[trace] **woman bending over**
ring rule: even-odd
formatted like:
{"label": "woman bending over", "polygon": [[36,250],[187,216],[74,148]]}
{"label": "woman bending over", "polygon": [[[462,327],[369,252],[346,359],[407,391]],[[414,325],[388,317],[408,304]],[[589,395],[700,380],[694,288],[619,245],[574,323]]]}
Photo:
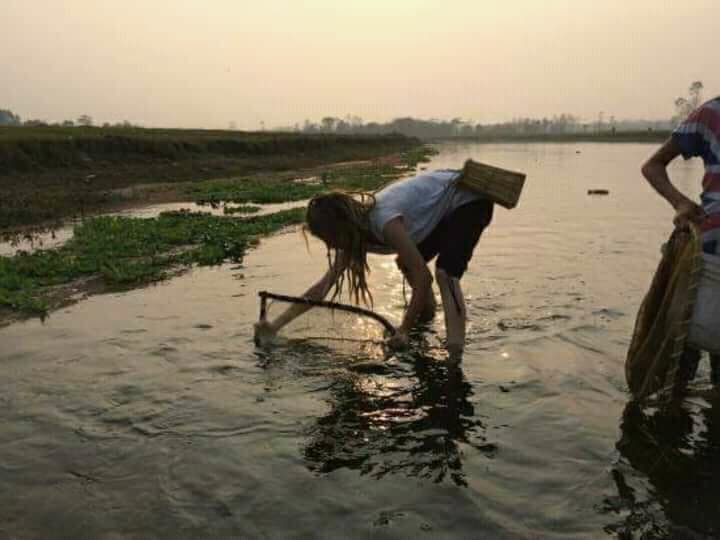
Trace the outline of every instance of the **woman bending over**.
{"label": "woman bending over", "polygon": [[[408,334],[419,319],[430,319],[436,310],[432,287],[433,277],[427,263],[436,257],[435,276],[441,296],[447,331],[446,344],[450,357],[457,362],[461,359],[465,339],[466,311],[460,281],[467,268],[479,238],[492,219],[493,203],[476,193],[465,190],[457,185],[459,170],[438,170],[391,184],[374,195],[333,192],[316,196],[309,203],[306,218],[308,231],[325,243],[328,251],[328,269],[322,278],[305,292],[306,299],[321,300],[332,290],[334,299],[345,289],[355,302],[373,302],[367,283],[367,253],[395,254],[397,263],[413,290],[401,324],[388,342],[391,347],[402,348],[408,344]],[[256,338],[273,334],[311,307],[304,304],[294,304],[272,321],[261,321],[255,325]]]}

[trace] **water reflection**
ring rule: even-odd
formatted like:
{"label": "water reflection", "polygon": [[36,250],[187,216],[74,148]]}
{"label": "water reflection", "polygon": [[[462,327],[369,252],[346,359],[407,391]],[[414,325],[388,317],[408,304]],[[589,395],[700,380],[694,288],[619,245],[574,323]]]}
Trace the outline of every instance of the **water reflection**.
{"label": "water reflection", "polygon": [[[670,412],[644,408],[633,402],[628,404],[623,413],[620,439],[616,445],[622,458],[612,472],[619,496],[606,499],[606,509],[624,516],[609,526],[606,531],[628,538],[715,538],[720,531],[720,459],[720,408],[717,395],[709,394],[709,400],[689,400]],[[645,477],[650,486],[645,486],[644,478],[638,478],[638,472]]]}
{"label": "water reflection", "polygon": [[402,356],[402,361],[379,366],[378,373],[348,374],[336,377],[329,389],[329,411],[315,421],[308,431],[303,453],[308,468],[318,473],[328,473],[343,468],[357,470],[360,474],[379,479],[391,474],[402,474],[438,482],[448,480],[460,486],[467,486],[463,465],[463,445],[467,445],[491,457],[496,447],[485,440],[485,427],[470,401],[473,391],[461,368],[450,366],[429,349],[420,346]]}

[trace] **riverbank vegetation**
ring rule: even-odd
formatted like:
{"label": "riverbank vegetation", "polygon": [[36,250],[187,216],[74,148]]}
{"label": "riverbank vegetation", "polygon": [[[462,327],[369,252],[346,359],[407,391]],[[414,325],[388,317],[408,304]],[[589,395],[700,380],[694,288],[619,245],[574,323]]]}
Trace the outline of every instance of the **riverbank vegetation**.
{"label": "riverbank vegetation", "polygon": [[245,252],[259,237],[303,220],[305,212],[301,209],[294,209],[254,218],[240,219],[221,217],[195,212],[167,212],[156,218],[142,219],[123,217],[99,217],[88,220],[76,227],[73,238],[59,248],[18,254],[12,257],[0,257],[0,304],[12,309],[32,314],[44,315],[52,308],[62,304],[67,299],[52,289],[86,277],[98,278],[106,289],[128,287],[157,281],[167,276],[169,271],[194,264],[211,265],[227,261],[240,262]]}
{"label": "riverbank vegetation", "polygon": [[135,187],[150,184],[171,184],[237,176],[263,172],[291,171],[349,161],[370,160],[419,147],[419,140],[399,135],[351,135],[188,130],[148,129],[128,127],[105,128],[83,127],[0,127],[0,230],[38,224],[105,210],[122,204],[135,193]]}
{"label": "riverbank vegetation", "polygon": [[271,182],[250,178],[223,179],[196,183],[187,186],[186,191],[189,197],[198,204],[211,204],[228,203],[243,204],[247,203],[262,204],[280,203],[305,199],[323,191],[334,189],[355,190],[374,190],[391,181],[415,169],[418,163],[424,162],[432,151],[426,147],[419,147],[401,153],[394,159],[379,160],[332,168],[314,177],[299,178],[295,181]]}
{"label": "riverbank vegetation", "polygon": [[385,159],[358,162],[327,170],[314,181],[261,181],[251,178],[211,180],[185,184],[185,199],[211,204],[241,203],[239,207],[226,206],[224,217],[202,212],[179,211],[162,213],[157,218],[142,218],[106,216],[85,219],[76,226],[73,237],[61,247],[19,253],[11,257],[0,257],[0,305],[9,313],[43,316],[83,294],[138,286],[158,281],[193,265],[213,265],[228,261],[240,263],[247,249],[262,236],[304,220],[304,207],[258,216],[237,218],[234,214],[252,213],[260,208],[246,203],[258,204],[300,201],[324,190],[335,189],[373,189],[410,172],[432,152],[428,147],[417,147]]}

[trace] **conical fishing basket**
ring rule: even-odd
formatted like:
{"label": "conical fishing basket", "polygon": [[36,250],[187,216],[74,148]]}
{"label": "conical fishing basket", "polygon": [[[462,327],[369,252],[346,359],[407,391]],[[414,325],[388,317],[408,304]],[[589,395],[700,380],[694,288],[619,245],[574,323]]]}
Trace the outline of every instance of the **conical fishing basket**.
{"label": "conical fishing basket", "polygon": [[507,170],[468,159],[465,163],[458,181],[458,185],[466,189],[480,194],[505,208],[512,209],[517,205],[527,176],[522,173]]}

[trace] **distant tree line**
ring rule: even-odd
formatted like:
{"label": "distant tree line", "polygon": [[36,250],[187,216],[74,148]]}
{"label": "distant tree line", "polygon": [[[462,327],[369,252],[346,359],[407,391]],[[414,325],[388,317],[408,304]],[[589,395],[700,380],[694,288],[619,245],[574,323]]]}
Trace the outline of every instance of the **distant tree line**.
{"label": "distant tree line", "polygon": [[[86,114],[81,115],[75,120],[67,120],[53,123],[37,119],[28,119],[24,120],[18,115],[7,109],[0,109],[0,126],[16,126],[39,127],[91,127],[95,125],[93,118]],[[126,120],[124,121],[112,124],[107,122],[102,124],[103,128],[116,127],[120,127],[125,128],[138,127]]]}
{"label": "distant tree line", "polygon": [[[327,116],[317,123],[306,120],[302,127],[296,125],[294,130],[309,133],[348,133],[367,134],[398,133],[425,139],[467,137],[521,136],[576,134],[587,134],[620,131],[668,130],[671,126],[671,120],[656,121],[644,120],[617,120],[611,116],[607,121],[601,112],[596,121],[586,122],[571,114],[556,115],[550,118],[518,118],[505,122],[486,124],[475,123],[457,118],[450,120],[427,120],[410,117],[397,118],[385,123],[370,122],[365,124],[359,117],[349,116],[344,119]],[[280,131],[294,128],[279,128]]]}
{"label": "distant tree line", "polygon": [[[482,124],[457,118],[449,120],[431,119],[427,120],[410,117],[397,118],[387,122],[365,122],[358,116],[348,115],[343,118],[327,116],[316,123],[309,120],[291,127],[279,127],[273,131],[300,131],[306,133],[365,134],[383,134],[396,133],[426,139],[464,137],[491,137],[495,136],[585,134],[608,132],[669,130],[683,120],[702,103],[702,92],[704,87],[702,81],[693,81],[689,87],[687,97],[679,97],[674,101],[675,113],[670,120],[617,120],[612,115],[607,120],[601,111],[595,121],[584,121],[571,114],[556,115],[550,118],[517,118],[506,122]],[[95,125],[92,117],[85,113],[74,120],[67,120],[57,123],[49,123],[38,119],[23,120],[10,110],[0,109],[0,126],[35,126],[90,127]],[[101,127],[138,127],[127,121],[113,124],[105,123]],[[236,129],[236,122],[230,122],[230,130]]]}
{"label": "distant tree line", "polygon": [[0,125],[5,125],[14,126],[21,125],[22,123],[20,116],[16,115],[11,110],[0,109]]}
{"label": "distant tree line", "polygon": [[409,117],[397,118],[385,123],[371,122],[365,124],[361,118],[351,115],[341,118],[329,116],[322,118],[317,124],[307,119],[302,126],[280,128],[276,130],[283,131],[295,130],[310,133],[351,133],[366,134],[399,133],[424,139],[466,137],[520,136],[605,133],[610,132],[647,131],[664,131],[669,130],[683,120],[702,103],[703,81],[694,81],[689,88],[687,97],[680,97],[675,100],[675,115],[667,120],[616,120],[613,115],[606,119],[603,111],[598,114],[597,120],[585,121],[571,114],[556,115],[550,118],[518,118],[505,122],[489,124],[482,124],[457,118],[450,120],[426,120]]}

